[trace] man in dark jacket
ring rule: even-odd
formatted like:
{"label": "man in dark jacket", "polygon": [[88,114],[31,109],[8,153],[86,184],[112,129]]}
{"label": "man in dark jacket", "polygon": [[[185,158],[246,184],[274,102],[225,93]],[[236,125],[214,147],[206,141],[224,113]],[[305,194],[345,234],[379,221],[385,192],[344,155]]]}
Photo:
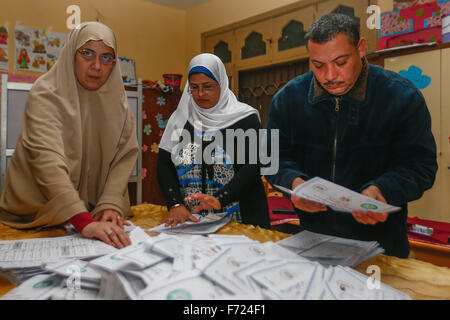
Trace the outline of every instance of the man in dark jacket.
{"label": "man in dark jacket", "polygon": [[300,219],[301,228],[315,232],[362,240],[377,240],[385,250],[386,254],[406,258],[409,254],[409,243],[407,237],[407,203],[421,197],[424,191],[432,187],[437,169],[435,140],[431,131],[431,119],[424,98],[418,89],[408,80],[393,72],[368,64],[365,57],[366,43],[359,35],[359,25],[353,18],[340,14],[328,14],[317,19],[311,26],[306,36],[308,50],[310,58],[311,71],[291,81],[274,96],[266,129],[279,129],[280,168],[277,174],[265,177],[272,183],[292,189],[316,175],[380,201],[401,207],[402,211],[393,213],[355,212],[348,214],[334,211],[326,206],[296,197],[291,197]]}

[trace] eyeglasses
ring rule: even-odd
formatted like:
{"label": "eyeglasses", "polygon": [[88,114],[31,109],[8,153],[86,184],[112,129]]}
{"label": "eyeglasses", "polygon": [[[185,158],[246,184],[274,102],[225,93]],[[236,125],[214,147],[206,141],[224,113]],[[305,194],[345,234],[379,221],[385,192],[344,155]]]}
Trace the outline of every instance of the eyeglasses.
{"label": "eyeglasses", "polygon": [[218,86],[219,85],[209,84],[207,83],[202,86],[194,85],[190,85],[189,88],[189,92],[192,94],[198,94],[200,90],[201,91],[206,94],[208,94],[214,91],[215,91]]}
{"label": "eyeglasses", "polygon": [[[88,49],[79,49],[78,51],[82,56],[84,58],[87,60],[91,61],[95,59],[97,57],[97,53],[96,55],[95,51]],[[107,53],[100,55],[100,59],[101,63],[105,65],[109,65],[113,63],[115,61],[115,57],[111,54]]]}

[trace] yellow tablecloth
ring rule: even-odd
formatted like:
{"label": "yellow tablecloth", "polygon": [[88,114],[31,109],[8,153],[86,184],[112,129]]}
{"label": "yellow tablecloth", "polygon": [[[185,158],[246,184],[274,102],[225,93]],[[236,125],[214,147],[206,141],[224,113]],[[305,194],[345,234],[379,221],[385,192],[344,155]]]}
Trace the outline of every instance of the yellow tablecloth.
{"label": "yellow tablecloth", "polygon": [[[436,266],[436,265],[411,258],[407,259],[401,259],[384,255],[379,255],[354,268],[363,274],[372,275],[366,272],[369,266],[374,265],[378,266],[381,271],[381,281],[386,284],[407,293],[414,299],[446,299],[450,300],[450,268]],[[264,229],[250,225],[246,225],[232,222],[225,226],[216,233],[221,234],[243,234],[250,238],[261,242],[270,241],[277,241],[290,236],[290,234]],[[148,229],[158,225],[164,218],[167,214],[167,209],[163,206],[147,204],[144,204],[132,207],[134,215],[130,220],[136,225],[144,229]],[[33,230],[27,231],[17,230],[0,224],[0,240],[10,240],[43,237],[54,237],[67,235],[63,228],[57,228],[42,230]],[[12,289],[14,285],[10,284],[7,280],[0,278],[0,296]],[[152,236],[156,236],[158,233],[148,233]]]}

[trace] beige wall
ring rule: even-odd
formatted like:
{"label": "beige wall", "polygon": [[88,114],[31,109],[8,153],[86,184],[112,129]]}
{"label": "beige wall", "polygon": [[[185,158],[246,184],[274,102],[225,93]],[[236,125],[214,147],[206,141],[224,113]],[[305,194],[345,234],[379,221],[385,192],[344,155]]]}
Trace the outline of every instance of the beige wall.
{"label": "beige wall", "polygon": [[[59,32],[70,32],[66,27],[66,7],[75,3],[81,7],[81,22],[90,21],[98,19],[113,29],[116,34],[120,56],[132,58],[136,61],[138,78],[150,80],[162,80],[162,73],[181,73],[186,76],[186,68],[191,58],[201,52],[201,34],[266,12],[304,0],[211,0],[187,11],[175,9],[159,5],[143,0],[41,0],[37,1],[27,0],[1,0],[0,15],[0,25],[8,25],[11,35],[16,24]],[[14,40],[10,36],[10,48],[9,52],[10,62],[9,72],[40,75],[37,73],[14,70]],[[384,12],[392,9],[393,0],[377,0]],[[183,82],[187,79],[183,76]]]}
{"label": "beige wall", "polygon": [[81,9],[81,21],[92,21],[97,19],[113,29],[118,40],[118,48],[120,56],[132,58],[136,61],[138,77],[149,80],[162,80],[162,73],[181,73],[185,68],[186,30],[185,26],[186,12],[181,10],[166,7],[142,0],[41,0],[37,1],[29,0],[1,0],[0,13],[0,25],[7,25],[10,33],[9,43],[9,58],[10,62],[9,71],[16,73],[40,75],[39,73],[14,70],[14,45],[13,32],[15,24],[65,33],[69,32],[66,26],[66,21],[69,15],[65,13],[68,6],[74,4],[79,5]]}

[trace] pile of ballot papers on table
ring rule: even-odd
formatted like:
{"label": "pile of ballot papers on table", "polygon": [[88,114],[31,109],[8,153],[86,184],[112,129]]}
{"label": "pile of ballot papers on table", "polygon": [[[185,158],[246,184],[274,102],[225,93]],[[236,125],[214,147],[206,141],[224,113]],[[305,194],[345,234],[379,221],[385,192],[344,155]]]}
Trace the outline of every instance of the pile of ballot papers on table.
{"label": "pile of ballot papers on table", "polygon": [[[260,243],[242,235],[221,235],[217,234],[203,235],[161,234],[155,237],[149,237],[141,228],[137,227],[129,234],[133,244],[122,249],[107,248],[100,241],[85,239],[96,243],[99,247],[88,249],[82,244],[85,256],[78,255],[66,248],[65,257],[57,254],[48,255],[54,258],[44,262],[41,255],[34,261],[40,261],[41,273],[35,273],[0,299],[136,299],[155,300],[168,299],[199,300],[312,299],[316,300],[355,299],[411,299],[408,295],[360,273],[348,267],[337,265],[326,265],[304,258],[292,250],[296,235],[290,241],[284,240],[285,247],[279,244],[284,241]],[[26,268],[34,260],[26,257],[8,265],[20,269],[20,261],[24,262],[22,268]],[[4,271],[8,269],[7,258],[0,258],[0,265]],[[0,247],[8,245],[5,241],[0,241]],[[65,237],[55,238],[60,244]]]}
{"label": "pile of ballot papers on table", "polygon": [[384,253],[384,249],[380,247],[378,242],[374,241],[361,241],[326,235],[307,231],[303,231],[277,242],[280,245],[288,249],[309,260],[316,261],[324,265],[335,265],[355,267],[365,261],[380,254]]}

